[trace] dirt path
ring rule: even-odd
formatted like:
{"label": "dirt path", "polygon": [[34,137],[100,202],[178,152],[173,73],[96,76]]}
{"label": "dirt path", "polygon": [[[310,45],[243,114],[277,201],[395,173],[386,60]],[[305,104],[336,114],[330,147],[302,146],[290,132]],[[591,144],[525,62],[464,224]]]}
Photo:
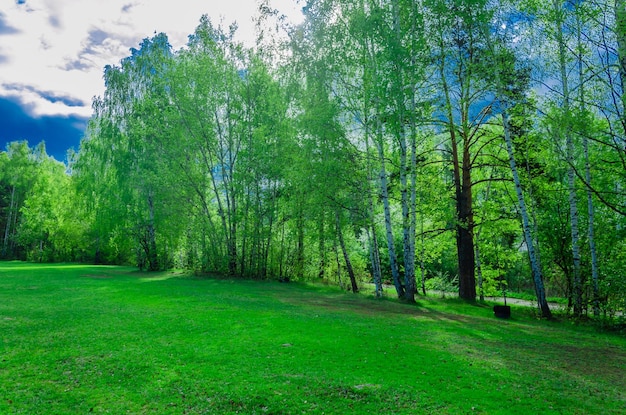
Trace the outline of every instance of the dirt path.
{"label": "dirt path", "polygon": [[[534,307],[538,308],[538,305],[536,301],[525,300],[521,299],[506,297],[506,305],[517,305],[521,306]],[[565,310],[568,306],[554,302],[548,302],[550,309],[555,310]],[[485,297],[486,301],[494,302],[498,304],[504,304],[504,300],[503,297]],[[441,291],[427,291],[427,294],[433,296],[440,296],[442,295]],[[458,293],[452,292],[445,292],[445,297],[458,297]]]}
{"label": "dirt path", "polygon": [[[506,302],[507,305],[517,305],[522,306],[533,307],[538,308],[537,301],[532,301],[507,297]],[[435,297],[442,296],[447,298],[458,297],[458,293],[454,292],[444,292],[433,290],[427,291],[427,295]],[[547,302],[551,310],[565,310],[568,306],[554,302]],[[485,297],[485,300],[499,304],[504,304],[504,300],[503,297]],[[393,285],[388,285],[384,284],[384,289],[389,290],[393,290]],[[373,283],[366,283],[371,289],[375,288]]]}
{"label": "dirt path", "polygon": [[[513,298],[508,298],[507,296],[506,303],[508,305],[518,305],[532,307],[538,307],[537,301],[530,301],[521,299]],[[504,299],[501,297],[485,297],[485,300],[488,301],[495,302],[499,304],[504,304]],[[552,302],[547,303],[551,309],[566,309],[566,306],[558,303]]]}

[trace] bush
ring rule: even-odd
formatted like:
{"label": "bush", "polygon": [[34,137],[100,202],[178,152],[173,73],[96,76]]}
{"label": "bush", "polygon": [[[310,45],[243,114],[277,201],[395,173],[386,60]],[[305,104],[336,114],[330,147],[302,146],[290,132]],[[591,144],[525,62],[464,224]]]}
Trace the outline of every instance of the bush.
{"label": "bush", "polygon": [[483,286],[483,292],[485,296],[492,297],[498,297],[502,295],[503,288],[506,289],[509,287],[507,281],[503,278],[500,270],[484,269],[482,270]]}
{"label": "bush", "polygon": [[426,289],[429,291],[440,291],[443,298],[446,292],[450,293],[458,291],[458,276],[450,278],[449,274],[443,272],[439,272],[437,276],[429,278],[425,282]]}

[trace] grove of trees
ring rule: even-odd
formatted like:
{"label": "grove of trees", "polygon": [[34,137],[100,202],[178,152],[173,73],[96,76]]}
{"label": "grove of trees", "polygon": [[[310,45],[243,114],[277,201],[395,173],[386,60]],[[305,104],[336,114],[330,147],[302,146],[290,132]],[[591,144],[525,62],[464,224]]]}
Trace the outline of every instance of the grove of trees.
{"label": "grove of trees", "polygon": [[204,15],[185,47],[173,51],[164,32],[144,40],[125,60],[104,69],[105,94],[93,100],[93,115],[78,151],[70,153],[66,165],[47,156],[43,143],[32,149],[24,142],[11,143],[0,156],[0,258],[39,261],[77,261],[112,264],[135,264],[146,270],[181,268],[236,277],[330,281],[353,291],[370,282],[381,297],[385,283],[393,286],[398,298],[411,303],[428,289],[457,290],[461,298],[471,301],[509,291],[534,293],[541,316],[550,317],[549,296],[567,297],[572,315],[614,316],[626,310],[626,93],[626,0],[309,0],[304,7],[305,22],[292,27],[264,2],[260,3],[257,44],[250,49],[235,41],[236,27],[217,27]]}

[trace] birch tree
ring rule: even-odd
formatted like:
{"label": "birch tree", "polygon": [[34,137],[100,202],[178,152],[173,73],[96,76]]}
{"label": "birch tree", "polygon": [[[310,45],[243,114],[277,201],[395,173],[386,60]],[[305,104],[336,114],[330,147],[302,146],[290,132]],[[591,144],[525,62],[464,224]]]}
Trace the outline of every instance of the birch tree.
{"label": "birch tree", "polygon": [[[539,309],[543,318],[551,318],[551,312],[547,301],[540,260],[535,245],[525,196],[522,187],[514,151],[511,125],[509,115],[510,110],[526,89],[528,80],[524,73],[524,68],[519,65],[515,56],[510,49],[506,48],[508,37],[506,32],[500,36],[504,39],[492,38],[493,34],[498,34],[498,30],[485,25],[481,29],[491,56],[489,60],[493,72],[495,91],[502,124],[503,134],[514,184],[522,226],[525,245],[527,250]],[[506,28],[507,24],[501,24],[501,28]]]}
{"label": "birch tree", "polygon": [[76,165],[77,173],[85,178],[90,176],[93,180],[86,180],[84,191],[89,193],[104,192],[108,196],[100,199],[101,204],[110,206],[111,211],[119,210],[119,216],[126,220],[110,225],[109,230],[117,229],[123,235],[133,235],[138,265],[151,271],[164,268],[169,261],[167,252],[168,244],[162,239],[163,245],[159,246],[158,240],[167,236],[167,232],[159,233],[158,227],[173,222],[171,197],[176,186],[168,172],[168,160],[166,156],[170,129],[165,122],[169,108],[165,84],[168,78],[167,72],[170,68],[171,52],[166,34],[159,34],[142,42],[139,49],[133,49],[130,56],[121,61],[120,66],[109,66],[105,68],[105,94],[94,100],[94,115],[86,138],[81,145],[81,155]]}
{"label": "birch tree", "polygon": [[582,303],[583,285],[581,273],[581,261],[579,227],[578,198],[576,188],[574,134],[573,127],[572,98],[570,90],[569,69],[569,56],[567,51],[570,45],[565,36],[566,6],[559,0],[553,0],[550,12],[546,19],[555,23],[554,33],[557,50],[557,57],[558,77],[561,88],[561,106],[562,116],[558,118],[553,132],[557,140],[564,138],[565,144],[565,159],[568,166],[567,171],[567,179],[570,220],[573,279],[573,291],[574,315],[579,317],[582,313]]}
{"label": "birch tree", "polygon": [[459,282],[459,294],[461,298],[473,301],[476,295],[474,237],[474,219],[472,187],[472,172],[477,155],[480,150],[480,140],[484,123],[489,119],[492,110],[488,84],[481,66],[484,59],[485,47],[480,31],[481,26],[490,20],[491,13],[486,2],[455,2],[441,1],[435,3],[431,12],[431,28],[436,56],[438,81],[441,87],[440,106],[442,123],[449,135],[449,146],[454,184],[454,197],[456,205],[456,230]]}
{"label": "birch tree", "polygon": [[[237,219],[241,190],[237,185],[235,176],[244,139],[242,116],[242,97],[239,93],[242,80],[232,59],[238,58],[239,49],[232,41],[234,27],[228,33],[213,27],[208,17],[204,16],[189,42],[188,49],[181,53],[172,90],[172,100],[182,127],[183,151],[187,153],[181,160],[186,182],[194,190],[204,213],[214,244],[223,247],[226,259],[226,270],[231,275],[238,275],[238,251],[239,223]],[[185,170],[187,164],[194,168]]]}

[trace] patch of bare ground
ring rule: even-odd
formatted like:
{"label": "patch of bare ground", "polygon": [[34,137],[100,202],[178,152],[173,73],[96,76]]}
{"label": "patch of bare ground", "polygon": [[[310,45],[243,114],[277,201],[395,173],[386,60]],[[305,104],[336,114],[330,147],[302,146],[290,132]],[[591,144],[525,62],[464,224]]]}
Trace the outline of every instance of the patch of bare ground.
{"label": "patch of bare ground", "polygon": [[[551,343],[550,338],[555,335],[551,329],[539,327],[528,328],[525,324],[498,320],[493,318],[458,314],[435,310],[418,304],[413,305],[384,300],[376,300],[342,295],[312,295],[308,296],[290,295],[283,291],[279,297],[282,302],[294,305],[303,306],[334,312],[346,312],[359,314],[364,316],[399,315],[415,319],[457,323],[465,330],[456,334],[462,337],[469,336],[475,340],[479,337],[483,343],[483,348],[473,349],[473,353],[483,354],[486,361],[495,359],[507,366],[515,367],[523,362],[535,361],[537,370],[542,371],[546,370],[574,378],[591,380],[596,379],[609,379],[612,384],[621,389],[626,388],[626,379],[624,369],[626,365],[626,351],[614,345],[608,344],[602,347],[588,344],[585,340],[577,341],[573,338],[571,344],[565,345]],[[528,330],[528,341],[516,342],[506,341],[509,330]],[[467,347],[464,341],[450,343],[446,342],[448,348],[459,347],[459,353],[463,353]]]}
{"label": "patch of bare ground", "polygon": [[82,274],[80,277],[96,279],[111,279],[119,276],[124,277],[131,277],[145,279],[160,279],[184,275],[184,272],[172,271],[150,272],[145,271],[133,270],[102,269],[102,272]]}
{"label": "patch of bare ground", "polygon": [[280,300],[285,303],[296,305],[308,306],[316,308],[320,308],[331,311],[345,312],[345,311],[367,315],[374,315],[382,313],[387,313],[407,315],[414,315],[421,312],[417,307],[382,300],[382,301],[367,300],[359,298],[351,298],[342,294],[338,296],[321,296],[311,295],[298,297],[281,295]]}
{"label": "patch of bare ground", "polygon": [[[624,369],[626,365],[626,350],[611,344],[600,346],[589,344],[589,339],[572,339],[571,344],[553,343],[550,339],[551,334],[546,332],[544,337],[539,329],[526,340],[506,341],[506,336],[502,339],[481,339],[482,347],[478,349],[473,349],[472,354],[481,356],[482,360],[491,364],[494,369],[500,369],[507,368],[515,373],[524,373],[539,378],[561,379],[562,382],[568,382],[588,389],[590,394],[597,395],[606,395],[607,399],[615,399],[615,392],[626,390],[626,379]],[[623,394],[618,392],[619,399],[626,399]],[[458,353],[463,353],[462,347],[458,347]],[[455,348],[454,344],[448,346]]]}
{"label": "patch of bare ground", "polygon": [[626,365],[626,351],[616,346],[596,347],[589,347],[573,345],[566,345],[552,348],[548,353],[549,357],[552,361],[552,366],[560,368],[568,373],[572,373],[582,377],[601,378],[607,379],[615,386],[621,385],[621,389],[626,389],[626,378],[624,377]]}
{"label": "patch of bare ground", "polygon": [[343,294],[334,296],[294,296],[280,295],[280,301],[294,305],[301,305],[319,309],[320,308],[329,311],[354,313],[366,316],[397,315],[412,317],[416,319],[427,319],[439,321],[451,321],[463,323],[470,325],[484,322],[484,318],[437,311],[420,306],[419,302],[414,304],[410,304],[385,300],[368,299],[357,297],[352,297]]}
{"label": "patch of bare ground", "polygon": [[102,274],[82,274],[81,277],[95,279],[109,279],[113,277],[112,275]]}

